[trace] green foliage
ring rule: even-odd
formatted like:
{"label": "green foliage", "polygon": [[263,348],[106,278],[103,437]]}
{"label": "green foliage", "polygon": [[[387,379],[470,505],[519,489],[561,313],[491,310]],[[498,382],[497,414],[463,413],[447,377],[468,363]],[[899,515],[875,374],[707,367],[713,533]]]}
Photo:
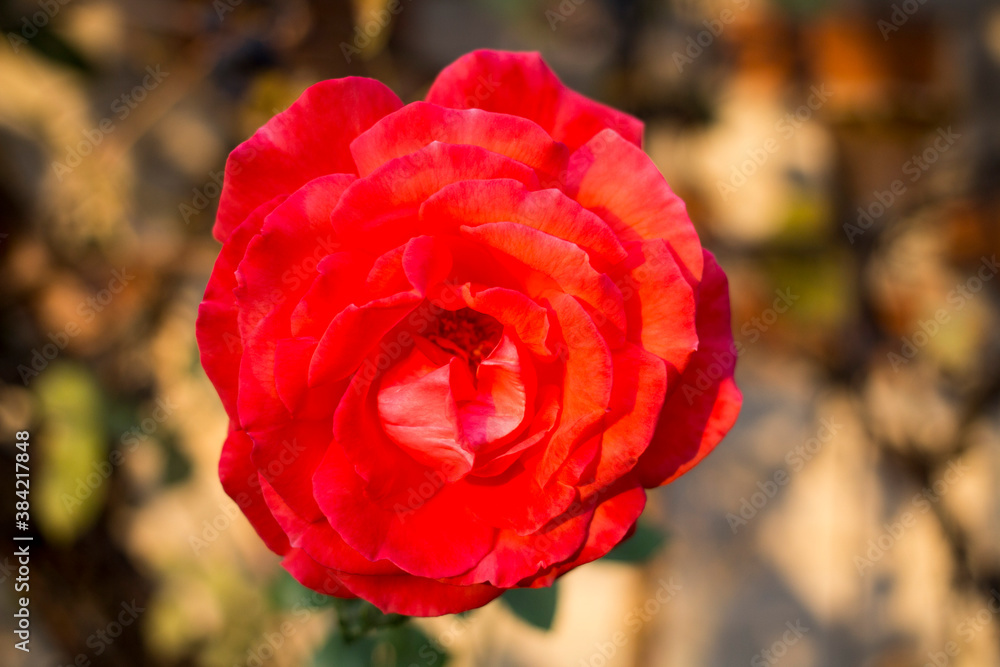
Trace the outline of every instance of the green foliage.
{"label": "green foliage", "polygon": [[668,539],[668,535],[657,528],[644,522],[640,521],[633,535],[613,549],[604,557],[608,560],[639,564],[644,563],[652,559]]}
{"label": "green foliage", "polygon": [[416,628],[405,624],[409,617],[397,614],[385,614],[369,603],[359,599],[345,600],[321,594],[304,587],[283,570],[272,583],[269,594],[272,605],[278,610],[332,608],[336,611],[337,625],[327,642],[314,658],[314,665],[345,667],[361,666],[385,667],[408,666],[412,664],[429,665],[443,665],[447,656]]}
{"label": "green foliage", "polygon": [[325,646],[315,655],[312,663],[314,667],[408,667],[412,665],[431,667],[445,665],[448,658],[429,638],[412,624],[400,627],[386,628],[358,640],[348,641],[340,634],[333,634]]}
{"label": "green foliage", "polygon": [[90,372],[74,364],[63,362],[54,362],[37,380],[35,386],[42,407],[43,427],[33,441],[31,468],[38,485],[32,484],[31,516],[48,539],[64,544],[70,544],[90,528],[104,506],[107,490],[107,481],[114,469],[108,461],[107,435],[104,425],[105,399],[100,387]]}
{"label": "green foliage", "polygon": [[269,598],[273,607],[278,610],[287,610],[304,608],[313,609],[332,606],[336,599],[316,592],[303,586],[286,571],[282,569],[271,583],[269,593]]}
{"label": "green foliage", "polygon": [[508,590],[501,598],[508,607],[519,617],[528,623],[543,630],[550,630],[554,619],[556,610],[558,593],[558,583],[546,588],[527,589],[521,588]]}
{"label": "green foliage", "polygon": [[366,636],[373,632],[381,629],[400,625],[407,621],[409,617],[397,614],[385,614],[373,605],[360,599],[346,600],[333,598],[333,604],[336,610],[341,634],[345,641],[349,643]]}

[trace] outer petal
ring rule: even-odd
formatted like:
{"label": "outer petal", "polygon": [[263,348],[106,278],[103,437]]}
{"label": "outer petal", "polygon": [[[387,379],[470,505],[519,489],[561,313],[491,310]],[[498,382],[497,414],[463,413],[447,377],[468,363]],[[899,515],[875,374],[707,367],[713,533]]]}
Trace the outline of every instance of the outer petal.
{"label": "outer petal", "polygon": [[657,425],[657,419],[662,408],[667,384],[666,372],[663,360],[637,346],[629,345],[614,354],[614,383],[598,458],[593,481],[581,488],[581,493],[585,498],[610,486],[632,470],[647,447]]}
{"label": "outer petal", "polygon": [[284,196],[279,196],[261,205],[234,232],[224,244],[208,282],[204,299],[199,308],[196,330],[202,365],[219,394],[222,402],[230,418],[238,423],[237,403],[239,366],[243,348],[238,326],[238,310],[234,291],[237,286],[236,270],[251,240],[260,230],[266,216],[284,200]]}
{"label": "outer petal", "polygon": [[288,539],[270,512],[263,496],[257,470],[251,460],[252,441],[242,430],[231,428],[229,435],[223,447],[219,465],[219,473],[224,490],[239,506],[257,532],[271,550],[280,555],[285,553],[289,548]]}
{"label": "outer petal", "polygon": [[461,57],[441,72],[428,92],[427,101],[442,106],[461,109],[476,108],[528,118],[544,128],[555,139],[574,149],[585,143],[598,132],[609,128],[637,146],[641,144],[643,125],[639,119],[589,99],[565,87],[537,53],[516,53],[478,50]]}
{"label": "outer petal", "polygon": [[743,399],[733,380],[736,357],[730,325],[730,309],[727,278],[711,254],[706,251],[704,280],[699,288],[697,322],[700,347],[692,357],[677,387],[668,396],[651,444],[641,458],[636,469],[643,486],[651,487],[669,483],[689,470],[710,453],[736,421]]}
{"label": "outer petal", "polygon": [[635,524],[644,509],[646,501],[646,493],[635,481],[633,477],[629,476],[601,495],[602,502],[597,508],[592,519],[586,544],[574,558],[557,565],[533,580],[530,587],[550,586],[557,577],[577,567],[602,557],[623,540]]}
{"label": "outer petal", "polygon": [[684,202],[673,192],[649,157],[641,150],[610,131],[603,131],[574,153],[571,157],[564,186],[568,194],[586,208],[600,215],[615,231],[623,243],[648,239],[666,239],[688,279],[693,285],[701,279],[703,267],[702,250],[699,238],[687,214]]}
{"label": "outer petal", "polygon": [[626,244],[630,255],[626,265],[630,270],[621,281],[621,286],[628,315],[628,338],[667,362],[671,382],[685,368],[692,354],[698,347],[698,338],[695,321],[696,309],[695,291],[683,276],[666,242],[657,240]]}
{"label": "outer petal", "polygon": [[339,249],[336,236],[330,227],[329,214],[354,176],[334,175],[316,179],[297,191],[266,218],[262,232],[251,241],[238,271],[240,286],[235,290],[239,309],[239,325],[245,351],[241,362],[238,406],[241,424],[250,432],[280,422],[288,417],[288,412],[278,393],[275,377],[277,340],[291,336],[291,315],[317,275],[318,267],[325,256],[336,253]]}
{"label": "outer petal", "polygon": [[339,578],[351,591],[369,601],[384,612],[420,616],[437,616],[470,610],[484,605],[503,593],[504,589],[482,584],[457,586],[426,578],[407,575],[373,577],[340,573]]}
{"label": "outer petal", "polygon": [[329,525],[324,517],[312,522],[306,522],[293,511],[263,477],[261,483],[265,500],[274,517],[290,539],[293,548],[302,549],[322,566],[341,572],[370,575],[399,574],[401,570],[386,560],[373,562],[366,559],[349,547]]}
{"label": "outer petal", "polygon": [[314,498],[311,479],[332,439],[332,418],[315,421],[295,420],[250,433],[253,442],[252,459],[254,466],[295,512],[305,520],[313,521],[323,516]]}
{"label": "outer petal", "polygon": [[352,142],[351,150],[362,176],[367,175],[386,162],[420,150],[435,141],[446,143],[478,146],[514,159],[551,178],[556,176],[564,169],[569,153],[565,145],[556,142],[538,125],[522,117],[484,112],[478,109],[466,110],[449,109],[432,104],[417,101],[384,118]]}
{"label": "outer petal", "polygon": [[500,531],[494,549],[474,568],[467,573],[451,581],[466,584],[487,582],[504,588],[517,586],[520,581],[535,575],[541,570],[572,557],[587,540],[589,525],[594,513],[592,509],[554,520],[549,527],[531,535],[522,536],[511,530]]}
{"label": "outer petal", "polygon": [[320,564],[302,549],[292,548],[282,562],[283,567],[297,580],[303,585],[320,593],[344,599],[353,599],[359,597],[345,587],[338,575],[337,571],[325,567]]}
{"label": "outer petal", "polygon": [[274,117],[231,153],[226,165],[223,191],[213,232],[218,240],[225,241],[234,229],[258,206],[276,196],[290,194],[314,178],[333,173],[358,173],[349,149],[351,142],[381,118],[403,106],[397,96],[382,83],[369,79],[350,77],[317,83],[309,88],[285,111]]}

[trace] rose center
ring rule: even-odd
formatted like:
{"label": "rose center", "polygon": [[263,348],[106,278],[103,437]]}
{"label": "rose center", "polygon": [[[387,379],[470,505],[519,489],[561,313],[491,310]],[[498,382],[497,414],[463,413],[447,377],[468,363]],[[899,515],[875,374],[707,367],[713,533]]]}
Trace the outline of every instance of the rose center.
{"label": "rose center", "polygon": [[428,339],[444,350],[460,357],[466,361],[474,377],[483,358],[487,357],[501,339],[503,332],[503,325],[493,317],[468,308],[464,308],[454,311],[445,311],[436,320],[426,335]]}

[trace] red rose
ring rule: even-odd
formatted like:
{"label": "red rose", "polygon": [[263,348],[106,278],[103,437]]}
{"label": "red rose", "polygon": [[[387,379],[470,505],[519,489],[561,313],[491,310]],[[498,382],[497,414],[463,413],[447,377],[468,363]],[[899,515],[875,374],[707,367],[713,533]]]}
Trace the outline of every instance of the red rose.
{"label": "red rose", "polygon": [[198,316],[198,339],[204,366],[232,421],[219,468],[223,485],[287,569],[306,586],[340,597],[361,597],[390,612],[435,616],[481,606],[511,587],[549,586],[559,575],[605,554],[629,534],[645,505],[645,489],[670,482],[705,457],[734,423],[742,398],[732,379],[734,365],[727,281],[712,255],[703,250],[683,204],[641,149],[641,121],[566,89],[537,54],[476,51],[441,72],[424,101],[406,105],[377,80],[348,78],[317,83],[230,154],[214,234],[223,245]]}

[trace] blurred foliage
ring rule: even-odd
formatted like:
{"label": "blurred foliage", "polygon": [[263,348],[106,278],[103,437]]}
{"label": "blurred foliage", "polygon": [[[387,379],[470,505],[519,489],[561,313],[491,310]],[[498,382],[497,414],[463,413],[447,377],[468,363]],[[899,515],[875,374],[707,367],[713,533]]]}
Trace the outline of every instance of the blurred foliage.
{"label": "blurred foliage", "polygon": [[640,520],[633,535],[614,548],[604,557],[606,560],[637,564],[645,563],[654,557],[667,542],[669,538],[669,534],[657,526],[651,524],[644,520]]}
{"label": "blurred foliage", "polygon": [[46,538],[61,544],[69,544],[91,527],[103,506],[107,491],[104,483],[114,470],[107,459],[106,434],[104,422],[104,399],[101,389],[91,374],[79,365],[56,361],[36,383],[43,417],[41,436],[45,443],[44,458],[36,474],[37,490],[31,497],[34,502],[33,515]]}
{"label": "blurred foliage", "polygon": [[332,634],[327,642],[316,654],[311,664],[315,667],[327,667],[333,665],[340,667],[408,667],[412,665],[448,665],[447,656],[437,648],[429,638],[412,625],[385,628],[375,633],[352,639],[336,633]]}
{"label": "blurred foliage", "polygon": [[536,588],[520,588],[507,590],[500,599],[520,618],[535,627],[544,630],[549,630],[552,626],[557,607],[559,586],[557,582],[550,587]]}

